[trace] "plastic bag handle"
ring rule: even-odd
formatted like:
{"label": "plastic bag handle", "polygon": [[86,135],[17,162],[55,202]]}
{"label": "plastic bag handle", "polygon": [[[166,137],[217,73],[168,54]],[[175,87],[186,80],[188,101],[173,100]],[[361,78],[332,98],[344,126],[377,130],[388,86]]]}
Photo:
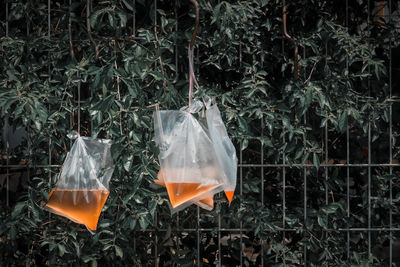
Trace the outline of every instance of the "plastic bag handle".
{"label": "plastic bag handle", "polygon": [[189,109],[188,109],[190,113],[191,102],[192,104],[193,92],[193,82],[195,85],[197,90],[199,87],[198,83],[195,77],[194,70],[193,62],[194,52],[194,47],[191,48],[189,45],[188,50],[189,68]]}

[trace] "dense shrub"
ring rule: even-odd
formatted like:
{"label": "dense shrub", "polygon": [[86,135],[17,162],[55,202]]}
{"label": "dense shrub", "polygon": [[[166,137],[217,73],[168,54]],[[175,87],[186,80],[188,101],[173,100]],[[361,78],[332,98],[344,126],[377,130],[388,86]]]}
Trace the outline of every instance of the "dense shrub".
{"label": "dense shrub", "polygon": [[[235,199],[230,208],[222,194],[218,195],[215,209],[209,212],[191,208],[172,216],[165,189],[151,185],[158,172],[157,148],[153,140],[152,115],[155,102],[165,109],[176,109],[188,103],[187,46],[193,29],[194,13],[189,1],[93,1],[89,21],[86,20],[87,1],[51,1],[49,37],[47,1],[9,1],[9,33],[5,32],[5,9],[1,8],[0,71],[0,113],[13,127],[24,127],[27,136],[20,145],[10,150],[9,164],[24,164],[30,167],[13,170],[29,177],[15,192],[2,188],[0,214],[0,261],[5,265],[133,265],[151,265],[156,263],[156,252],[160,265],[191,265],[197,262],[197,246],[202,265],[215,265],[221,255],[223,265],[260,265],[262,252],[265,265],[283,264],[298,265],[306,260],[311,266],[380,264],[387,266],[388,232],[372,232],[371,255],[368,255],[368,232],[352,231],[347,239],[347,232],[339,229],[369,227],[389,227],[389,209],[393,211],[393,227],[398,227],[399,212],[397,202],[390,206],[389,195],[391,187],[395,199],[399,191],[399,175],[391,174],[388,167],[323,167],[328,164],[389,163],[389,123],[390,119],[389,42],[397,36],[391,24],[375,21],[374,2],[350,1],[346,25],[346,1],[288,0],[288,30],[298,45],[301,70],[298,80],[293,78],[293,44],[285,39],[282,30],[282,2],[276,0],[226,1],[200,0],[200,28],[196,43],[196,69],[200,86],[197,96],[215,96],[240,157],[241,170]],[[114,142],[112,153],[117,166],[111,182],[111,192],[101,216],[98,233],[93,236],[80,225],[43,211],[40,205],[56,182],[58,171],[72,143],[66,135],[77,126],[78,109],[80,109],[81,134],[94,137],[111,138]],[[398,157],[399,120],[393,118],[393,158]],[[347,216],[347,181],[350,187],[350,216]],[[307,193],[307,211],[304,215],[304,193]],[[235,229],[244,228],[242,237]],[[368,208],[373,216],[368,222]],[[196,228],[206,229],[197,235]],[[6,157],[2,157],[1,164],[6,165]],[[218,227],[231,230],[219,232]],[[347,157],[347,142],[351,153]],[[271,164],[262,169],[259,164]],[[7,169],[1,168],[2,178]],[[350,256],[346,250],[348,243],[350,247]]]}

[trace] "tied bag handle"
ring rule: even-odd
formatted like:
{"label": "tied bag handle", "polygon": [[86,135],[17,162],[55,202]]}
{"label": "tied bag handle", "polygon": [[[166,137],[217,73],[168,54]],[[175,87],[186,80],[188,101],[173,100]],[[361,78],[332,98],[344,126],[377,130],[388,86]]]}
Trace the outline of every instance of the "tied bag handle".
{"label": "tied bag handle", "polygon": [[191,108],[193,93],[193,82],[195,85],[197,90],[199,87],[198,83],[195,77],[194,70],[193,57],[194,59],[194,48],[195,40],[197,35],[199,22],[199,6],[197,1],[195,0],[190,0],[190,2],[194,5],[196,17],[195,22],[194,30],[192,34],[192,36],[188,49],[189,70],[189,113]]}

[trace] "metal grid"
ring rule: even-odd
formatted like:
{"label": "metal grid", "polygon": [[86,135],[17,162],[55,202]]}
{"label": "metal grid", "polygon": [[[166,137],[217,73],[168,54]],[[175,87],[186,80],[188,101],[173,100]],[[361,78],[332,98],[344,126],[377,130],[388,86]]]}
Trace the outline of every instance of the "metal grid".
{"label": "metal grid", "polygon": [[[400,228],[394,228],[392,218],[392,208],[390,208],[389,219],[389,227],[372,227],[371,222],[371,181],[372,177],[371,172],[371,168],[376,167],[388,168],[391,175],[394,167],[400,167],[400,164],[393,162],[392,140],[393,136],[392,107],[390,107],[389,130],[389,163],[373,163],[371,156],[372,147],[371,144],[371,126],[369,122],[368,127],[368,163],[350,163],[350,133],[348,125],[346,132],[346,163],[328,163],[329,158],[328,153],[328,124],[324,129],[324,157],[325,161],[319,165],[324,170],[325,182],[325,200],[327,205],[329,202],[328,197],[329,191],[328,184],[329,172],[329,168],[337,167],[346,169],[346,187],[347,217],[351,217],[350,202],[350,168],[367,168],[368,174],[368,227],[362,227],[331,229],[323,230],[327,233],[331,231],[346,233],[347,245],[346,249],[348,259],[350,256],[350,234],[353,232],[360,232],[367,233],[368,237],[368,253],[371,254],[371,232],[379,232],[388,231],[390,235],[390,266],[392,266],[393,258],[393,232],[400,232]],[[243,188],[244,168],[259,168],[261,176],[261,193],[260,198],[263,207],[264,205],[264,195],[265,169],[270,168],[281,169],[282,175],[282,229],[278,230],[282,233],[284,240],[286,232],[293,232],[297,229],[286,228],[286,211],[291,208],[287,206],[286,199],[286,180],[287,168],[297,168],[303,170],[304,214],[304,223],[307,218],[308,200],[307,191],[307,169],[314,168],[314,164],[292,164],[290,165],[285,162],[285,155],[283,152],[282,163],[276,164],[269,164],[264,162],[264,147],[261,143],[260,150],[260,163],[243,163],[243,151],[239,151],[239,158],[238,185],[240,197],[243,195]],[[195,232],[197,237],[196,247],[197,251],[197,266],[201,265],[201,257],[200,253],[201,237],[201,232],[215,232],[215,228],[202,228],[200,224],[200,210],[197,206],[197,223],[196,228],[184,228],[181,232]],[[239,228],[225,228],[221,227],[221,215],[219,212],[217,229],[218,241],[218,251],[221,252],[221,232],[239,233],[240,237],[240,246],[242,249],[243,241],[243,234],[252,230],[243,228],[243,223],[241,220]],[[9,187],[10,168],[26,168],[29,173],[30,169],[27,165],[9,164],[9,146],[7,137],[6,148],[6,165],[0,165],[0,168],[6,169],[6,180],[7,188]],[[168,230],[166,229],[148,229],[147,232],[154,236],[154,248],[153,252],[155,266],[159,266],[159,254],[157,248],[159,234]],[[389,92],[388,99],[392,100],[392,40],[389,41]],[[62,166],[57,164],[52,164],[51,149],[51,138],[49,138],[49,156],[47,165],[35,165],[35,168],[57,169]],[[51,1],[48,0],[48,19],[48,38],[51,38]],[[132,34],[135,35],[136,31],[136,13],[135,9],[136,1],[132,0],[133,11]],[[175,42],[175,53],[176,79],[178,79],[179,71],[178,46]],[[9,3],[5,0],[6,20],[6,37],[9,33],[9,25],[8,21],[9,11]],[[78,98],[77,102],[78,124],[80,126],[80,85],[77,89]],[[154,0],[154,23],[156,28],[157,22],[157,0]],[[388,15],[389,24],[392,20],[392,1],[388,0],[389,17]],[[303,261],[303,265],[307,266],[307,248],[304,246]],[[392,179],[390,177],[390,204],[393,205]],[[348,0],[346,0],[346,27],[349,22],[348,5]],[[218,265],[222,267],[222,254],[218,252]],[[368,2],[368,26],[370,22],[370,2]],[[241,251],[240,258],[240,266],[243,266],[243,251]],[[261,249],[261,265],[264,266],[263,249]],[[175,18],[178,19],[177,10],[177,0],[175,2]],[[180,224],[179,212],[176,216],[177,227]],[[9,205],[9,193],[7,189],[6,205]],[[261,135],[264,135],[264,126],[261,121]],[[240,65],[242,65],[242,52],[240,49]],[[49,183],[51,182],[52,171],[49,171]],[[303,119],[305,124],[307,121],[307,114],[305,114]],[[282,52],[284,49],[284,39],[282,39]],[[91,11],[88,7],[87,14],[88,18]],[[177,32],[179,26],[177,22],[175,29]],[[28,149],[30,149],[29,138],[28,132]],[[156,212],[155,224],[158,225]],[[29,24],[27,30],[27,37],[29,34]],[[71,21],[69,17],[69,31]],[[51,75],[50,65],[49,67],[49,75]],[[71,123],[74,117],[71,114]],[[136,238],[133,246],[136,247]],[[87,0],[90,4],[91,7],[91,0]],[[306,57],[305,50],[303,56]],[[348,60],[346,63],[348,69]],[[262,239],[260,242],[262,247]]]}

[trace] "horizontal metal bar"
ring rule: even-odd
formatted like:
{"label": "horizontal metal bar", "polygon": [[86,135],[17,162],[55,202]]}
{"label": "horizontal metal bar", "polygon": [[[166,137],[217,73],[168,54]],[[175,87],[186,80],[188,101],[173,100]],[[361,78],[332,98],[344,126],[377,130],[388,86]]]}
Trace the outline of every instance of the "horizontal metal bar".
{"label": "horizontal metal bar", "polygon": [[[392,164],[388,163],[376,164],[366,164],[368,163],[362,164],[326,164],[322,163],[321,162],[320,167],[400,167],[400,164]],[[266,168],[283,167],[290,167],[316,167],[312,164],[291,164],[293,165],[285,164],[238,164],[239,167],[262,167]]]}
{"label": "horizontal metal bar", "polygon": [[0,165],[0,168],[59,168],[63,166],[61,165],[30,165],[24,165],[20,164],[22,165]]}
{"label": "horizontal metal bar", "polygon": [[[322,231],[329,232],[345,232],[349,231],[358,232],[362,232],[367,231],[365,232],[377,231],[375,232],[384,231],[400,231],[400,228],[390,228],[385,227],[381,228],[350,228],[328,229],[321,229]],[[218,228],[215,229],[211,228],[201,228],[199,229],[190,228],[186,229],[179,229],[179,232],[195,232],[199,231],[204,232],[218,232]],[[223,232],[238,232],[242,231],[247,232],[253,232],[253,229],[239,228],[221,228],[220,231]],[[280,228],[280,229],[273,230],[269,229],[265,229],[265,231],[270,232],[293,232],[301,230],[301,228],[297,229]],[[164,232],[169,231],[168,229],[146,229],[146,232]]]}
{"label": "horizontal metal bar", "polygon": [[[380,164],[320,164],[320,167],[400,167],[400,164],[395,164],[384,163]],[[272,168],[277,167],[275,168],[286,167],[307,167],[311,168],[315,167],[314,165],[310,164],[291,164],[293,165],[285,164],[238,164],[239,167],[257,167]],[[15,165],[0,165],[0,168],[28,168],[26,167],[35,168],[59,168],[63,165],[52,164],[54,165],[17,165],[13,164]]]}

